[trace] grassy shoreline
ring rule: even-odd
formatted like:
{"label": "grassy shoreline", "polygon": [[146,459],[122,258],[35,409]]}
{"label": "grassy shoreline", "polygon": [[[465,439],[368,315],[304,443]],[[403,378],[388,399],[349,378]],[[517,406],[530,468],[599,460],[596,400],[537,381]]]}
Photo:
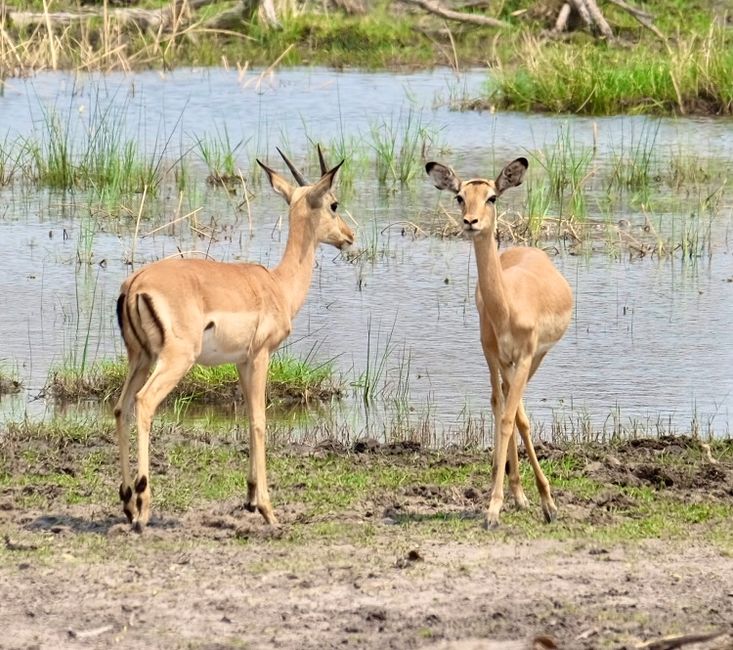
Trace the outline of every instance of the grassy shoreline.
{"label": "grassy shoreline", "polygon": [[[508,490],[499,537],[578,539],[612,542],[651,539],[685,539],[692,529],[710,542],[730,544],[733,521],[733,445],[729,438],[704,442],[684,435],[595,443],[537,444],[538,455],[557,499],[561,517],[554,526],[543,525],[530,468],[525,459],[521,464],[523,482],[532,505],[527,511],[516,510]],[[365,526],[381,520],[403,527],[449,533],[460,537],[480,535],[482,512],[488,502],[490,483],[490,451],[473,448],[429,449],[410,441],[382,444],[364,440],[347,447],[330,439],[314,445],[272,443],[267,451],[272,500],[284,519],[286,539],[350,539],[364,535]],[[69,508],[102,506],[106,516],[116,516],[119,464],[112,430],[101,434],[95,424],[68,431],[52,425],[24,423],[8,424],[0,437],[0,485],[15,509],[65,510]],[[179,426],[156,431],[153,451],[155,507],[157,520],[184,517],[192,510],[211,512],[212,507],[240,502],[246,493],[248,447],[242,434],[205,435]]]}
{"label": "grassy shoreline", "polygon": [[[610,5],[604,7],[615,34],[614,40],[595,39],[585,31],[572,32],[567,39],[548,38],[550,15],[536,10],[539,3],[514,1],[502,3],[495,17],[507,26],[502,29],[446,21],[401,4],[373,4],[364,14],[350,15],[338,10],[323,12],[311,6],[281,11],[278,28],[269,28],[257,21],[235,20],[226,30],[209,28],[209,20],[227,4],[208,5],[185,29],[148,30],[131,27],[111,14],[110,20],[88,19],[85,23],[34,39],[27,29],[8,23],[6,42],[0,49],[0,79],[44,69],[107,70],[169,69],[175,66],[230,66],[245,74],[250,66],[317,65],[379,69],[449,66],[458,71],[469,66],[487,66],[489,81],[486,96],[465,101],[463,107],[599,114],[627,113],[733,115],[733,39],[711,4],[649,1],[644,7],[654,18],[656,34],[638,24],[629,14]],[[71,11],[80,9],[74,2],[65,4]],[[165,2],[157,8],[170,9]]]}

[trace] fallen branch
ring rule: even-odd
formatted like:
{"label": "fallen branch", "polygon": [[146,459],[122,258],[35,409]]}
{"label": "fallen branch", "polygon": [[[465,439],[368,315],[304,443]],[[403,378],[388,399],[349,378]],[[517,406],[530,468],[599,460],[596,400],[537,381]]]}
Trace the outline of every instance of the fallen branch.
{"label": "fallen branch", "polygon": [[405,3],[416,5],[428,12],[439,16],[446,19],[470,24],[503,28],[509,27],[509,24],[498,19],[481,15],[464,13],[448,9],[436,1],[430,0],[400,0]]}
{"label": "fallen branch", "polygon": [[636,646],[638,650],[674,650],[690,644],[703,642],[712,640],[722,636],[723,632],[717,632],[706,634],[690,634],[678,636],[674,636],[666,637],[649,642]]}
{"label": "fallen branch", "polygon": [[663,33],[651,23],[652,18],[651,14],[630,5],[623,0],[606,0],[611,4],[615,5],[630,14],[643,26],[656,35],[660,40],[665,41],[667,40]]}

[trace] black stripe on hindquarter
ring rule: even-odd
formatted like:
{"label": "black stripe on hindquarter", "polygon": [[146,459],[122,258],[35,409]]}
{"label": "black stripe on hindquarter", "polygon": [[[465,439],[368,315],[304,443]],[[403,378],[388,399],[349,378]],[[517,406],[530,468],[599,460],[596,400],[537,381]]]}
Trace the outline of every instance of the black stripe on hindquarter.
{"label": "black stripe on hindquarter", "polygon": [[[149,347],[138,332],[133,321],[128,312],[127,305],[127,295],[123,293],[118,297],[117,304],[117,320],[124,340],[126,345],[128,345],[126,335],[127,330],[131,331],[141,348],[149,355],[150,355]],[[129,323],[129,328],[125,329],[125,322]]]}
{"label": "black stripe on hindquarter", "polygon": [[124,320],[125,302],[126,296],[123,292],[117,299],[116,308],[117,320],[119,328],[124,338]]}
{"label": "black stripe on hindquarter", "polygon": [[165,345],[165,331],[163,327],[163,324],[157,312],[154,307],[152,299],[150,295],[146,293],[138,293],[138,299],[142,298],[145,303],[146,307],[149,311],[158,330],[161,338],[161,346]]}

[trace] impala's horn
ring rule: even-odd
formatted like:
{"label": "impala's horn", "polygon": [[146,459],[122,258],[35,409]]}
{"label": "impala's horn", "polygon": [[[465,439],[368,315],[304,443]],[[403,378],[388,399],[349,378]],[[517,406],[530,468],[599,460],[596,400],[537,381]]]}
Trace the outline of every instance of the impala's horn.
{"label": "impala's horn", "polygon": [[326,174],[328,170],[328,167],[321,149],[320,144],[317,144],[317,149],[320,166],[322,176]]}
{"label": "impala's horn", "polygon": [[297,169],[280,149],[276,147],[276,149],[288,167],[294,177],[300,186],[304,186],[309,185],[303,176]]}

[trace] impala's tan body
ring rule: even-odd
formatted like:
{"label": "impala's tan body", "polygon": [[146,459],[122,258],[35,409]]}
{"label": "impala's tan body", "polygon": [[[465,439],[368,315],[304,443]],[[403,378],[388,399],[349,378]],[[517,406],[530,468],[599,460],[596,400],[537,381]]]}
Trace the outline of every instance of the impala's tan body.
{"label": "impala's tan body", "polygon": [[[259,510],[268,523],[276,523],[267,488],[265,457],[265,388],[270,355],[290,333],[293,319],[305,300],[311,280],[316,248],[320,242],[340,247],[353,244],[354,234],[337,213],[337,202],[330,189],[339,166],[327,172],[321,156],[323,176],[316,184],[293,187],[274,171],[263,165],[273,188],[290,204],[288,241],[281,263],[274,270],[253,264],[227,263],[194,259],[168,259],[144,267],[123,282],[117,305],[117,313],[129,359],[128,374],[115,410],[122,471],[120,494],[128,520],[140,531],[147,523],[150,515],[150,488],[148,446],[152,417],[158,406],[194,364],[217,365],[224,363],[236,363],[250,421],[250,464],[246,508]],[[133,484],[130,475],[128,421],[134,403],[137,411],[138,441],[138,474]]]}
{"label": "impala's tan body", "polygon": [[538,462],[531,440],[529,424],[522,402],[524,389],[550,348],[562,337],[570,322],[572,311],[572,293],[568,284],[543,251],[529,247],[511,248],[500,254],[496,242],[496,198],[508,188],[520,184],[527,167],[527,159],[517,159],[506,167],[495,181],[480,179],[461,181],[449,168],[437,163],[428,163],[426,168],[436,187],[454,192],[463,212],[464,232],[473,239],[478,273],[476,301],[480,322],[482,348],[489,367],[492,392],[491,400],[495,426],[495,444],[493,461],[494,483],[487,516],[487,526],[497,526],[503,501],[503,486],[506,464],[508,459],[510,486],[518,506],[525,507],[529,504],[520,484],[515,426],[521,435],[534,471],[545,517],[549,521],[554,519],[557,509],[552,498],[549,484]]}

